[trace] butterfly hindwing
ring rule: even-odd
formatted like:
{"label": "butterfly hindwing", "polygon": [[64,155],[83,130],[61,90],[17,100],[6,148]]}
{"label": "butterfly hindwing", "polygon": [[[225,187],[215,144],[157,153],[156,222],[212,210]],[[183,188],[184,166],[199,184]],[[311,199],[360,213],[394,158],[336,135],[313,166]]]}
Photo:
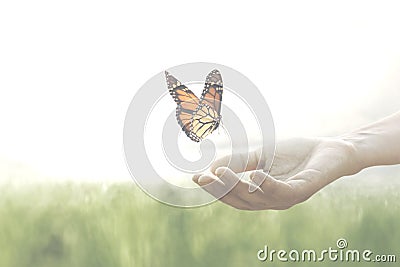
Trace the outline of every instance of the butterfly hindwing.
{"label": "butterfly hindwing", "polygon": [[178,105],[176,109],[176,117],[179,124],[181,128],[190,139],[196,142],[199,142],[200,140],[197,136],[193,134],[192,130],[192,126],[193,112],[190,112],[190,113],[186,110],[182,109],[181,105]]}
{"label": "butterfly hindwing", "polygon": [[219,117],[218,116],[215,110],[208,105],[203,103],[204,104],[200,104],[198,108],[194,114],[193,117],[192,127],[193,127],[192,131],[201,139],[205,138],[208,134],[212,133],[212,132],[216,127],[215,128],[216,123],[215,118]]}

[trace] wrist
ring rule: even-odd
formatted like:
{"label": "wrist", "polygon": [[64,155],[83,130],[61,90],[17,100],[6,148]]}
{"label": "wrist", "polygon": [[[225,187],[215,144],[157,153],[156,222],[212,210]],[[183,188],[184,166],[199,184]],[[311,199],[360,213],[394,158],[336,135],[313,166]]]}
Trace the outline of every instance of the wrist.
{"label": "wrist", "polygon": [[346,134],[338,137],[345,160],[348,164],[347,171],[344,175],[352,175],[357,173],[361,171],[361,170],[370,166],[368,162],[369,162],[366,156],[365,149],[362,141],[356,137],[350,134]]}
{"label": "wrist", "polygon": [[366,145],[363,138],[359,136],[352,134],[348,134],[340,137],[343,142],[347,143],[347,144],[349,148],[349,154],[350,162],[354,165],[354,169],[356,170],[355,174],[365,168],[372,166],[369,159],[368,160],[368,155]]}
{"label": "wrist", "polygon": [[340,136],[332,138],[321,138],[320,142],[314,151],[315,154],[324,159],[319,165],[317,161],[312,163],[317,166],[317,170],[320,170],[325,177],[328,177],[328,182],[331,182],[341,177],[356,174],[364,168],[363,161],[359,152],[354,144],[347,137],[343,136]]}
{"label": "wrist", "polygon": [[360,168],[365,168],[380,165],[389,165],[400,164],[400,112],[398,112],[372,124],[365,126],[345,135],[341,136],[343,140],[352,144],[355,150],[355,156],[360,164]]}

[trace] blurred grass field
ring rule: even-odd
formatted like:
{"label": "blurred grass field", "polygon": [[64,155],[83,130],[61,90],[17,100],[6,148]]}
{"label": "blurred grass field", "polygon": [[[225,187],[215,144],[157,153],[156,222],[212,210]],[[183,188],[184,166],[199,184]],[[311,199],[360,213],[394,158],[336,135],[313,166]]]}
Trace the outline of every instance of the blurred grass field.
{"label": "blurred grass field", "polygon": [[[284,211],[265,211],[257,212],[239,211],[219,203],[215,203],[201,208],[185,209],[171,207],[160,203],[150,198],[132,183],[123,183],[106,186],[101,184],[79,184],[75,183],[46,184],[4,185],[0,187],[0,267],[47,266],[97,266],[175,266],[208,266],[320,266],[322,263],[298,263],[260,262],[257,258],[257,251],[267,245],[272,249],[280,249],[291,250],[336,248],[336,239],[346,238],[351,249],[371,249],[374,253],[395,254],[399,259],[400,245],[400,192],[398,186],[367,190],[356,187],[338,186],[330,186],[317,194],[307,202]],[[323,266],[348,266],[348,263],[328,263]],[[366,266],[365,262],[351,265]],[[396,263],[385,263],[390,266],[396,266]],[[367,264],[374,267],[378,264]]]}

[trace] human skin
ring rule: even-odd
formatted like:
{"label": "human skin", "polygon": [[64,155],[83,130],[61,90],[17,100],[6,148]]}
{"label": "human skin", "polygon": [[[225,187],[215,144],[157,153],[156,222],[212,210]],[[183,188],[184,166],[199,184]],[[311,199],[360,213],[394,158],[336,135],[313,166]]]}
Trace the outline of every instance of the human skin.
{"label": "human skin", "polygon": [[[272,165],[268,173],[261,170],[256,170],[259,162],[267,162],[266,158],[260,158],[262,148],[250,153],[230,155],[216,160],[211,167],[211,172],[216,176],[208,175],[195,175],[192,180],[212,195],[216,196],[223,190],[228,193],[218,200],[237,209],[248,210],[287,209],[306,200],[327,185],[341,177],[355,174],[364,169],[372,166],[400,164],[400,111],[390,116],[340,136],[325,138],[297,138],[279,142],[277,144]],[[238,173],[250,171],[250,182],[241,180]],[[251,181],[255,184],[261,184],[253,193],[249,188]]]}

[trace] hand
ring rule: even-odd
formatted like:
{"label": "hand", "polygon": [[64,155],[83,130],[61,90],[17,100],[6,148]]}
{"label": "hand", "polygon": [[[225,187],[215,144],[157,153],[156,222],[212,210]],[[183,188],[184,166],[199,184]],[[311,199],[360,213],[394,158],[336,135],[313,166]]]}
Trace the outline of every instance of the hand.
{"label": "hand", "polygon": [[[255,169],[259,161],[266,161],[266,159],[260,159],[261,150],[250,153],[240,154],[224,157],[214,162],[211,168],[212,173],[218,177],[206,175],[195,175],[192,180],[201,186],[208,185],[202,189],[217,197],[220,192],[232,188],[228,193],[219,200],[235,208],[246,210],[286,209],[306,200],[322,188],[342,176],[355,174],[361,170],[361,164],[357,160],[355,148],[350,142],[334,138],[326,138],[304,139],[299,138],[278,143],[272,165],[268,173]],[[244,171],[251,171],[250,179],[257,184],[261,184],[253,193],[249,192],[249,182],[240,179],[237,174]]]}

